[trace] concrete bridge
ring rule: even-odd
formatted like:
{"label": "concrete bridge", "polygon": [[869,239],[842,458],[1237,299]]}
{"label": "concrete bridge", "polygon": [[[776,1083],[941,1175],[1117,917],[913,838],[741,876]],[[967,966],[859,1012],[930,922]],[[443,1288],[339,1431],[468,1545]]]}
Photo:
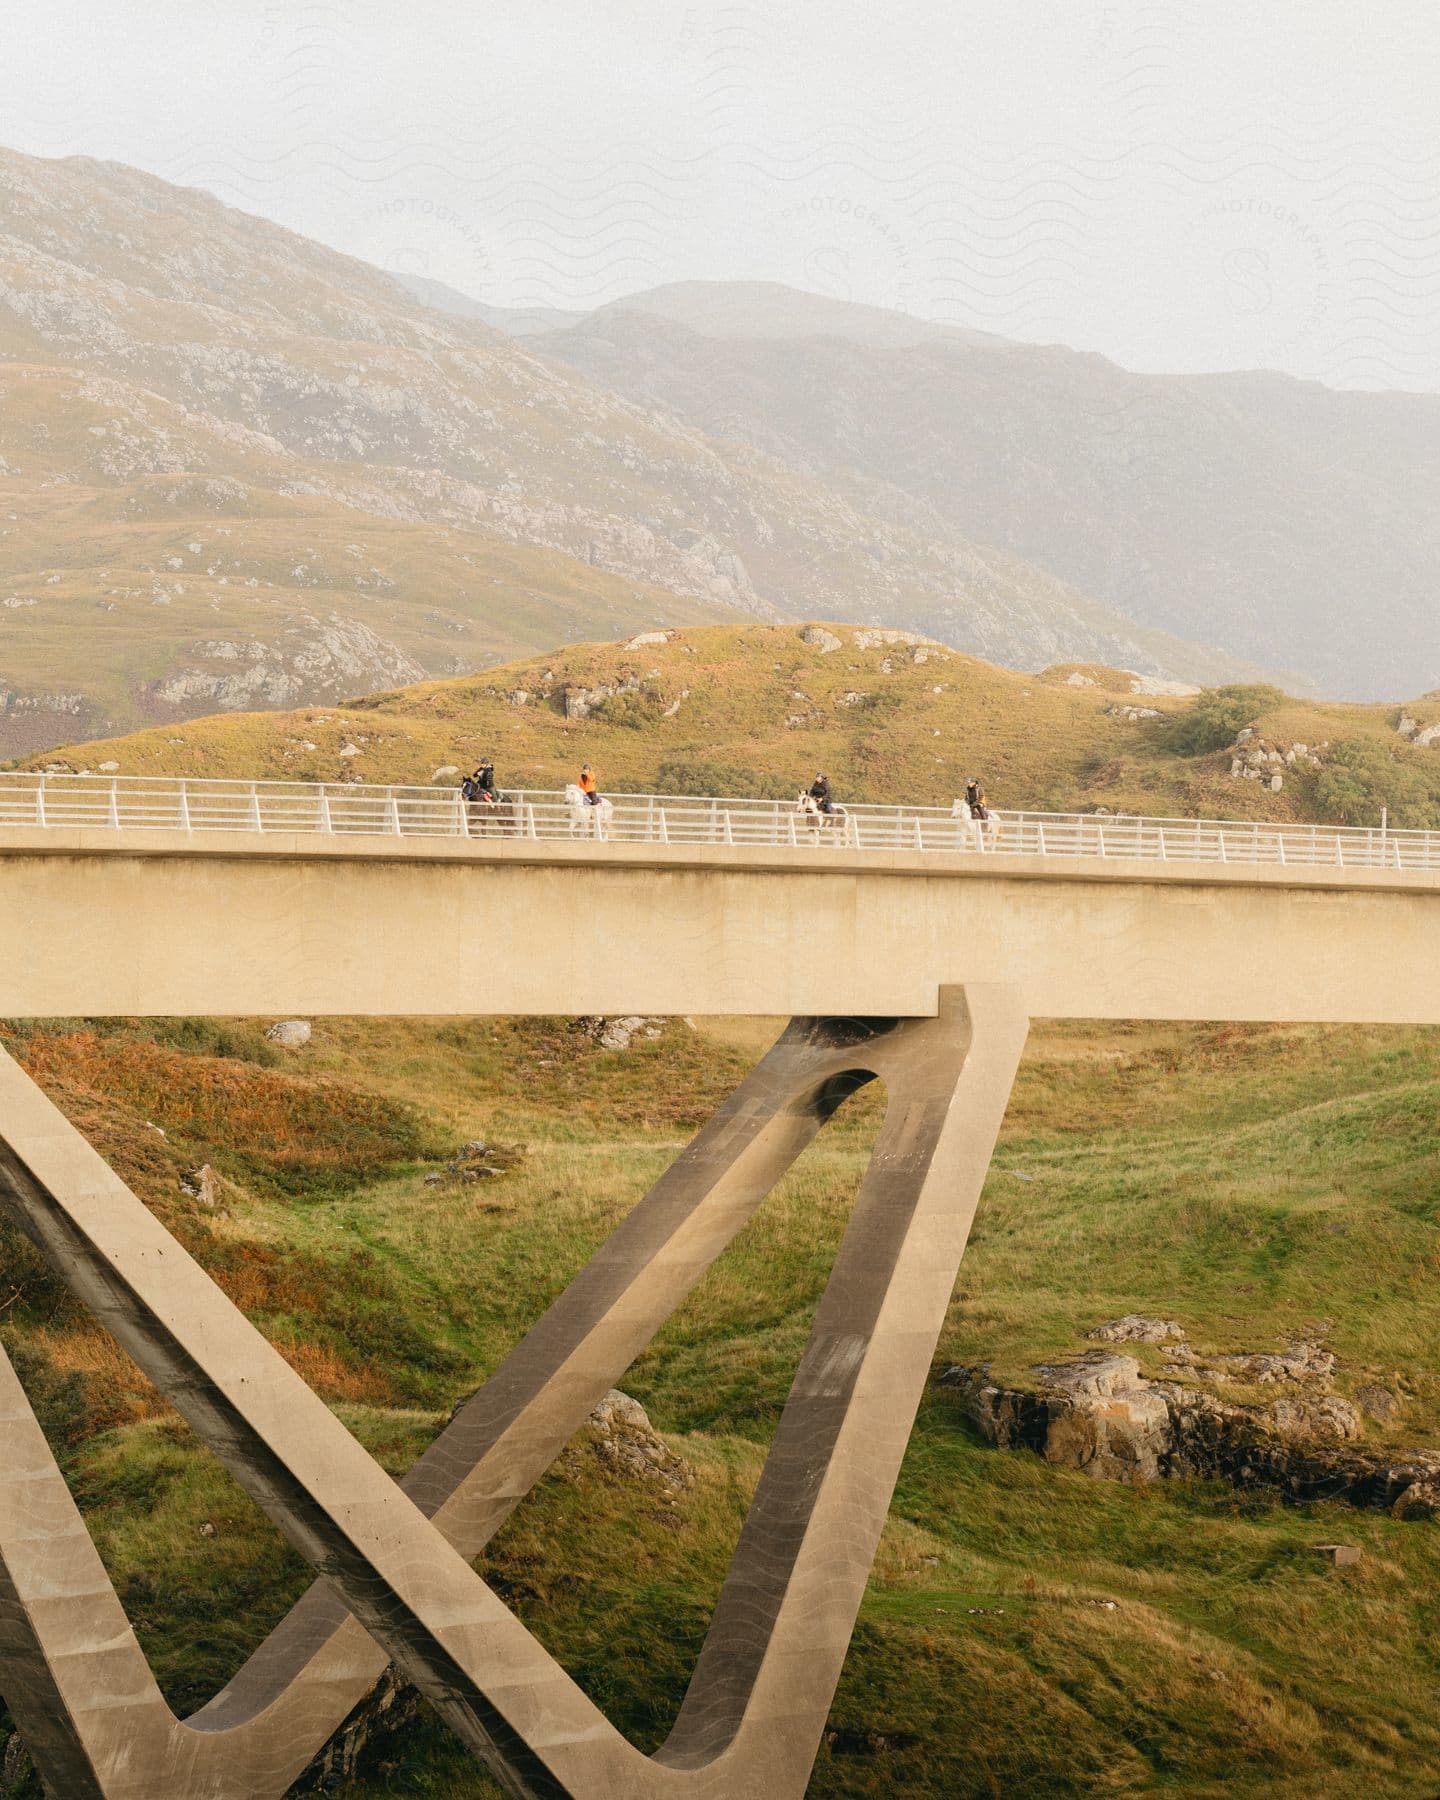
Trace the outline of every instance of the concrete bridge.
{"label": "concrete bridge", "polygon": [[[991,838],[940,810],[865,808],[814,832],[780,804],[633,797],[617,805],[605,842],[557,796],[526,795],[478,819],[436,791],[226,783],[136,783],[0,776],[0,1014],[658,1012],[804,1013],[399,1483],[392,1481],[19,1068],[0,1050],[0,1210],[32,1240],[322,1578],[207,1707],[180,1720],[163,1699],[21,1387],[0,1350],[0,1687],[52,1795],[75,1800],[264,1800],[284,1792],[393,1660],[513,1795],[591,1800],[797,1800],[806,1787],[1032,1015],[1440,1022],[1440,838],[1242,824],[1007,815]],[[470,1564],[850,1092],[875,1079],[887,1089],[883,1124],[683,1705],[654,1757],[629,1745]]]}
{"label": "concrete bridge", "polygon": [[469,818],[449,790],[285,783],[119,781],[79,777],[0,777],[0,1015],[616,1013],[933,1016],[941,987],[979,981],[1013,986],[1030,1016],[1440,1023],[1440,835],[1223,822],[1006,814],[986,839],[942,809],[852,807],[841,825],[813,829],[785,803],[620,795],[607,842],[587,835],[559,794],[520,795],[502,818]]}

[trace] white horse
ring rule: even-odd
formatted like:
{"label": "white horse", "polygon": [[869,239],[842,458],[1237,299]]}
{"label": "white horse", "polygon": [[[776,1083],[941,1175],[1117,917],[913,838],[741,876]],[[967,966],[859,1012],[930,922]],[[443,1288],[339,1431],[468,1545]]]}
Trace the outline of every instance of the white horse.
{"label": "white horse", "polygon": [[841,836],[846,835],[847,815],[843,808],[835,807],[828,813],[822,809],[819,803],[808,791],[801,791],[797,796],[795,811],[802,815],[807,826],[814,835],[817,842],[821,833],[833,831],[838,825],[841,829]]}
{"label": "white horse", "polygon": [[968,804],[962,797],[953,801],[951,816],[957,821],[957,848],[963,851],[993,851],[998,845],[1000,834],[1000,821],[998,815],[987,809],[987,817],[982,820],[974,817]]}
{"label": "white horse", "polygon": [[612,802],[603,796],[593,806],[577,783],[569,783],[565,789],[565,803],[569,811],[569,830],[572,837],[578,834],[593,837],[600,841],[608,840],[614,809]]}

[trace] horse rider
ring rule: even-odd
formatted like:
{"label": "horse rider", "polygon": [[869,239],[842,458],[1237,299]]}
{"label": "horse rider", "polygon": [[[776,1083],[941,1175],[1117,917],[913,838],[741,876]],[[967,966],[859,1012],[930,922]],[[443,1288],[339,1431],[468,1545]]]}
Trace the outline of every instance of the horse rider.
{"label": "horse rider", "polygon": [[964,799],[971,818],[978,821],[986,821],[990,817],[987,799],[983,788],[978,778],[972,774],[966,781]]}
{"label": "horse rider", "polygon": [[581,768],[577,784],[585,798],[585,802],[592,806],[599,804],[601,797],[598,791],[596,779],[590,764],[586,762]]}
{"label": "horse rider", "polygon": [[831,816],[835,811],[829,780],[823,771],[817,771],[816,777],[809,790],[809,796],[816,804],[818,811]]}
{"label": "horse rider", "polygon": [[481,808],[485,806],[496,806],[497,800],[494,785],[494,769],[492,760],[484,759],[471,774],[463,778],[460,785],[462,797],[466,804],[467,818],[471,825],[478,823],[482,817]]}

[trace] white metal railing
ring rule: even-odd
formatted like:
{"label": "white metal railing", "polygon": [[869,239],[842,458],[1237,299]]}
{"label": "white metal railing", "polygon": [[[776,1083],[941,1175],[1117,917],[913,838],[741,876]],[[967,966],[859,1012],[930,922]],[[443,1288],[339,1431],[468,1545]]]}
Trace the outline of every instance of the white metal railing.
{"label": "white metal railing", "polygon": [[609,809],[574,808],[560,790],[520,790],[507,793],[496,808],[466,804],[454,788],[273,781],[0,772],[0,828],[210,831],[475,838],[594,839],[601,832],[612,841],[791,848],[808,853],[836,848],[1230,864],[1440,870],[1440,832],[1209,820],[1021,812],[998,813],[982,831],[943,807],[853,805],[824,823],[803,815],[792,800],[611,794]]}

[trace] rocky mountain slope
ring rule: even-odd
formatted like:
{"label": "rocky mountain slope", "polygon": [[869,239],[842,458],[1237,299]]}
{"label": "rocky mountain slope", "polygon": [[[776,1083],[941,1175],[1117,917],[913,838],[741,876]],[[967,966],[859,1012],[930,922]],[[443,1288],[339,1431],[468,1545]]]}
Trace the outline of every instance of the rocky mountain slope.
{"label": "rocky mountain slope", "polygon": [[981,773],[996,806],[1378,824],[1382,806],[1395,826],[1440,828],[1440,694],[1398,708],[1296,700],[1264,685],[1177,694],[1155,679],[1099,665],[1062,664],[1037,675],[1019,674],[890,627],[753,624],[643,633],[621,643],[572,645],[467,677],[423,683],[340,704],[214,717],[44,753],[31,766],[121,773],[455,784],[457,770],[491,754],[502,787],[551,788],[572,777],[582,758],[595,764],[602,787],[617,791],[790,796],[823,766],[843,800],[950,804],[970,771]]}
{"label": "rocky mountain slope", "polygon": [[[93,731],[251,698],[322,697],[416,672],[440,673],[564,637],[738,612],[764,617],[833,614],[909,626],[1014,663],[1083,655],[1210,680],[1236,672],[1235,660],[1142,628],[978,537],[864,497],[603,387],[487,325],[426,306],[384,273],[254,218],[126,167],[76,158],[51,162],[0,154],[0,569],[0,755],[43,742],[34,717],[57,711]],[[72,536],[87,511],[120,530],[100,546]],[[31,627],[63,598],[81,610],[47,633]],[[222,527],[234,556],[215,559]],[[155,519],[180,526],[177,545]],[[220,678],[249,668],[240,688]]]}
{"label": "rocky mountain slope", "polygon": [[1440,536],[1432,497],[1440,486],[1440,397],[1336,392],[1278,375],[1142,376],[1061,347],[1028,346],[762,284],[691,284],[658,288],[526,341],[542,355],[568,363],[611,391],[680,417],[717,440],[752,446],[808,479],[824,482],[857,508],[921,534],[960,533],[994,544],[1150,628],[1219,645],[1232,654],[1346,698],[1373,698],[1440,684]]}

